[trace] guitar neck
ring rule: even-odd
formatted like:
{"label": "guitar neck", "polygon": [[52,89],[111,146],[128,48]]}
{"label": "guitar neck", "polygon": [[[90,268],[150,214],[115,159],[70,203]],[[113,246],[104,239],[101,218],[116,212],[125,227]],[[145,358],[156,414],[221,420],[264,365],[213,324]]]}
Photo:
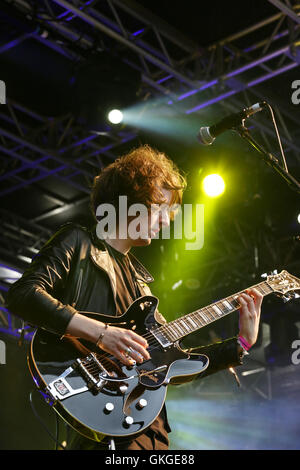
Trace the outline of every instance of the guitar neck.
{"label": "guitar neck", "polygon": [[[205,326],[237,310],[241,307],[237,299],[241,293],[246,292],[244,290],[200,309],[190,313],[178,319],[172,321],[158,328],[169,341],[173,342],[181,339]],[[274,291],[266,281],[260,283],[251,287],[257,289],[264,297]]]}

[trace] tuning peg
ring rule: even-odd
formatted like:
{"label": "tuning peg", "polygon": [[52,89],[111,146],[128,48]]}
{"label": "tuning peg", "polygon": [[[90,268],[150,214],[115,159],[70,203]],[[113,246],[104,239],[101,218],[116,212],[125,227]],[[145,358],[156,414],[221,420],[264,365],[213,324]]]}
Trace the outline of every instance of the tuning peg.
{"label": "tuning peg", "polygon": [[267,278],[269,276],[277,275],[278,273],[277,269],[276,269],[272,271],[269,271],[271,272],[261,274],[262,279],[263,278]]}
{"label": "tuning peg", "polygon": [[295,296],[297,295],[299,298],[299,295],[294,292],[292,292],[287,294],[286,294],[282,296],[283,300],[285,303],[298,297]]}
{"label": "tuning peg", "polygon": [[297,299],[300,297],[300,295],[295,292],[292,292],[286,295],[289,297],[289,300],[294,299],[292,300]]}

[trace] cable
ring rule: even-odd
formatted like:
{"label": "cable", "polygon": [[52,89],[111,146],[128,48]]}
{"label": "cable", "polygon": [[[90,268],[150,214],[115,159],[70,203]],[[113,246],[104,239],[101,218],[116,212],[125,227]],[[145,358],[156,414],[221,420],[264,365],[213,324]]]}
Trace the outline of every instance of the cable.
{"label": "cable", "polygon": [[[56,425],[55,427],[56,431],[55,438],[55,450],[58,450],[59,444],[58,446],[59,430],[59,421],[57,413],[55,413],[56,420],[54,421],[56,421]],[[63,448],[63,447],[61,444],[60,446]]]}
{"label": "cable", "polygon": [[55,450],[58,450],[59,447],[62,450],[66,450],[64,446],[59,442],[58,437],[58,432],[59,428],[58,423],[58,417],[56,414],[56,436],[54,436],[47,426],[38,414],[34,406],[32,396],[33,391],[39,391],[35,389],[34,389],[30,392],[29,397],[29,399],[32,410],[35,416],[47,433],[55,443]]}
{"label": "cable", "polygon": [[283,162],[285,170],[288,174],[288,169],[285,156],[284,153],[280,137],[277,125],[274,114],[273,110],[270,104],[266,102],[266,104],[270,112],[274,126],[276,133],[280,149]]}

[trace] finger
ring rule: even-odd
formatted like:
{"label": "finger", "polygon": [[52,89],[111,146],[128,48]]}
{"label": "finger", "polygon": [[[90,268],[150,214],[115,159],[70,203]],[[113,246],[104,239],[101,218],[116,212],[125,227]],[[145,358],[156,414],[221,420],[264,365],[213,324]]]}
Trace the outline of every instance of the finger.
{"label": "finger", "polygon": [[245,293],[244,291],[241,295],[246,301],[248,303],[252,303],[250,302],[254,303],[254,299],[253,295],[250,295],[250,292],[249,294],[247,290]]}
{"label": "finger", "polygon": [[247,313],[247,312],[252,315],[256,315],[256,313],[254,301],[250,296],[244,293],[240,295],[238,299],[241,305],[241,313]]}
{"label": "finger", "polygon": [[250,289],[247,291],[254,299],[255,303],[259,308],[261,305],[263,300],[263,296],[257,289],[253,288],[254,289]]}
{"label": "finger", "polygon": [[129,329],[128,333],[132,340],[133,340],[141,345],[142,347],[147,348],[149,347],[147,340],[141,336],[130,330]]}
{"label": "finger", "polygon": [[109,347],[102,343],[101,345],[101,349],[106,352],[113,356],[124,364],[129,366],[130,364],[131,366],[131,360],[129,356],[127,357],[125,357],[121,348],[121,347],[118,346],[117,343],[113,346],[111,346]]}
{"label": "finger", "polygon": [[127,356],[135,360],[135,361],[140,363],[144,362],[144,357],[137,351],[132,348],[127,348],[126,353]]}
{"label": "finger", "polygon": [[237,296],[238,303],[239,301],[240,308],[239,310],[240,314],[243,314],[247,308],[247,302],[242,298],[244,297],[239,296],[238,298]]}
{"label": "finger", "polygon": [[131,341],[132,342],[127,341],[125,347],[130,348],[134,351],[134,358],[140,362],[140,356],[142,357],[142,361],[144,359],[148,360],[149,358],[150,360],[150,356],[147,350],[140,345],[139,343]]}
{"label": "finger", "polygon": [[249,289],[247,290],[247,294],[250,295],[254,302],[254,310],[256,315],[259,320],[260,318],[262,301],[263,299],[263,295],[255,289],[253,288],[254,289]]}
{"label": "finger", "polygon": [[123,364],[127,366],[131,366],[135,364],[135,361],[129,356],[125,354],[125,351],[117,350],[111,352],[113,356],[114,356],[122,362]]}

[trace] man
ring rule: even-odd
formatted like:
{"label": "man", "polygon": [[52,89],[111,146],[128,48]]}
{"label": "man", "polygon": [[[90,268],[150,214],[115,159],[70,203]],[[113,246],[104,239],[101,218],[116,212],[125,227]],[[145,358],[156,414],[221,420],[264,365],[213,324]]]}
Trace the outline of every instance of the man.
{"label": "man", "polygon": [[[173,215],[172,208],[177,204],[181,204],[186,182],[172,161],[162,153],[147,146],[141,146],[108,166],[95,178],[91,196],[93,214],[97,217],[98,224],[90,230],[71,224],[62,227],[46,244],[20,279],[11,288],[8,297],[8,309],[32,324],[62,336],[71,336],[90,341],[128,366],[149,360],[148,344],[145,338],[130,330],[106,324],[102,321],[86,316],[84,312],[117,316],[122,315],[136,298],[151,293],[148,284],[153,281],[152,276],[130,252],[131,247],[150,245],[153,237],[164,227],[168,226]],[[257,338],[262,296],[258,291],[252,290],[239,296],[240,310],[240,327],[239,336],[205,347],[195,348],[193,352],[207,355],[210,360],[209,366],[200,376],[205,376],[223,369],[241,364],[244,352],[255,343]],[[135,437],[116,439],[116,449],[167,449],[169,427],[164,406],[162,411],[146,431]],[[119,205],[120,196],[126,196],[129,208],[136,204],[141,204],[147,209],[145,218],[139,218],[134,235],[129,229],[129,224],[137,220],[135,216],[121,213]],[[114,230],[97,230],[104,217],[101,207],[106,204],[115,209],[119,222]],[[78,449],[105,449],[108,444],[106,438],[100,444],[76,434],[69,448]],[[163,208],[155,211],[150,210],[153,206]],[[158,318],[164,322],[162,315],[157,312]],[[126,231],[124,236],[124,219]]]}

